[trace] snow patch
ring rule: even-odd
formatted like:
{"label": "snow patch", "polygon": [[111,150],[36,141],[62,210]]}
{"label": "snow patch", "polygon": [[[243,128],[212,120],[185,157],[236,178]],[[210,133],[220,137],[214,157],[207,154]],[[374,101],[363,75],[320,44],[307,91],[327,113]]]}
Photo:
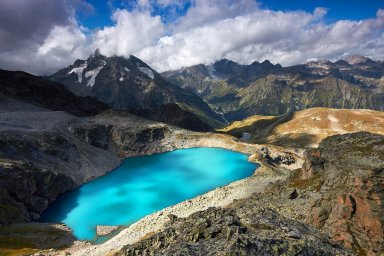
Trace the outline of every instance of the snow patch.
{"label": "snow patch", "polygon": [[104,66],[105,65],[105,61],[102,66],[100,66],[97,68],[93,70],[89,71],[88,70],[85,74],[85,77],[88,78],[90,77],[89,82],[88,80],[87,86],[93,87],[95,83],[95,79],[98,74]]}
{"label": "snow patch", "polygon": [[154,77],[154,74],[151,69],[144,67],[138,67],[141,72],[145,74],[152,79],[154,79],[155,75]]}
{"label": "snow patch", "polygon": [[79,67],[75,68],[73,68],[69,73],[68,71],[68,75],[73,73],[77,74],[78,78],[77,82],[80,83],[82,82],[83,72],[84,70],[87,66],[87,62],[86,62]]}
{"label": "snow patch", "polygon": [[123,82],[124,81],[124,77],[120,77],[119,81]]}
{"label": "snow patch", "polygon": [[212,65],[208,65],[207,68],[208,73],[212,79],[218,79],[218,77],[213,73],[216,71],[214,66]]}
{"label": "snow patch", "polygon": [[124,67],[124,70],[128,72],[130,72],[130,71],[128,67]]}

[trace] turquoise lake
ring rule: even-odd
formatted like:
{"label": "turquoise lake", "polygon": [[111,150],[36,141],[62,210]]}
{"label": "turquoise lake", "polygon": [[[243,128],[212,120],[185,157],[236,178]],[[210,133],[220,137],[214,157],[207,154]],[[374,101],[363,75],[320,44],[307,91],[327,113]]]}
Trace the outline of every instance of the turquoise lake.
{"label": "turquoise lake", "polygon": [[232,182],[252,175],[258,165],[247,161],[248,156],[244,154],[219,148],[192,148],[190,149],[181,149],[170,152],[153,155],[126,159],[120,166],[103,176],[87,183],[76,189],[62,195],[43,213],[41,221],[66,223],[73,231],[76,238],[83,240],[94,240],[96,236],[96,225],[130,225],[145,216],[159,210],[205,193],[218,187],[226,185]]}

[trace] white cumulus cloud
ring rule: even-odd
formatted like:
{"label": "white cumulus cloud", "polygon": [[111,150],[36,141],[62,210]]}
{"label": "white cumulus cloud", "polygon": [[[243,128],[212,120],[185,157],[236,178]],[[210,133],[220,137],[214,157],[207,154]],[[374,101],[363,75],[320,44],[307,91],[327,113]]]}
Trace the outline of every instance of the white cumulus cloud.
{"label": "white cumulus cloud", "polygon": [[[313,12],[297,11],[275,11],[263,9],[253,0],[145,0],[127,1],[135,6],[129,9],[115,9],[111,17],[113,25],[91,31],[79,26],[76,21],[74,7],[64,8],[63,1],[34,0],[44,7],[38,16],[38,6],[27,0],[4,0],[0,5],[0,35],[2,39],[0,53],[0,68],[19,69],[38,74],[49,74],[71,63],[78,58],[85,58],[98,47],[107,56],[115,55],[127,57],[132,54],[137,56],[159,71],[169,70],[202,63],[208,64],[223,58],[227,58],[245,64],[257,61],[269,60],[286,66],[305,62],[314,59],[327,59],[336,60],[348,54],[360,54],[376,59],[384,60],[384,10],[378,10],[376,16],[366,20],[341,20],[330,23],[326,22],[327,8],[316,8]],[[172,18],[167,20],[162,17],[153,15],[155,8],[166,8]],[[90,13],[94,9],[84,0],[72,0],[78,6],[86,6]],[[11,10],[20,6],[23,21],[11,14]],[[187,2],[192,5],[183,16],[175,17]],[[57,16],[51,14],[59,8],[66,11]]]}
{"label": "white cumulus cloud", "polygon": [[[182,20],[172,35],[162,37],[153,45],[146,47],[134,54],[150,64],[155,68],[162,71],[203,63],[211,63],[222,58],[227,58],[242,63],[250,63],[254,61],[261,61],[267,59],[275,63],[280,63],[284,65],[291,65],[305,62],[309,59],[315,58],[320,59],[335,59],[342,58],[346,53],[366,55],[375,59],[384,59],[384,53],[384,19],[383,10],[379,10],[375,18],[358,21],[344,20],[329,24],[325,23],[324,18],[327,9],[318,8],[312,13],[300,11],[291,11],[287,12],[264,10],[256,8],[250,13],[248,9],[243,11],[223,11],[227,16],[210,17],[209,12],[205,15],[200,12],[202,21],[193,25],[189,13]],[[196,7],[191,12],[200,8]],[[185,29],[177,29],[181,27]]]}
{"label": "white cumulus cloud", "polygon": [[136,10],[132,12],[118,9],[113,15],[113,19],[116,23],[114,26],[106,27],[100,30],[96,31],[92,38],[94,46],[100,49],[100,52],[108,56],[115,55],[124,56],[128,57],[129,55],[138,51],[156,42],[164,33],[164,25],[161,21],[160,16],[151,16],[149,12],[147,11],[140,12]]}

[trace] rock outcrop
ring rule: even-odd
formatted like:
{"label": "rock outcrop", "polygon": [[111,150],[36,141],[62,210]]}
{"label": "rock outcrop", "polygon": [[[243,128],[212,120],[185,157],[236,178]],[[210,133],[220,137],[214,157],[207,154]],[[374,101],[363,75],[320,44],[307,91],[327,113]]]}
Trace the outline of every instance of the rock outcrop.
{"label": "rock outcrop", "polygon": [[363,132],[351,134],[334,136],[321,142],[318,150],[310,151],[302,175],[306,180],[319,175],[321,186],[319,191],[322,195],[321,199],[317,200],[312,207],[312,211],[307,217],[307,222],[326,231],[335,241],[339,241],[344,247],[352,249],[361,255],[381,255],[384,251],[384,213],[383,209],[384,197],[384,136]]}
{"label": "rock outcrop", "polygon": [[168,226],[162,231],[133,245],[125,246],[120,252],[113,254],[117,256],[124,255],[320,255],[353,255],[316,230],[302,223],[288,219],[269,209],[256,210],[249,204],[245,204],[244,207],[224,209],[216,208],[210,208],[204,211],[195,213],[184,219],[177,218],[173,215],[169,216],[170,220]]}

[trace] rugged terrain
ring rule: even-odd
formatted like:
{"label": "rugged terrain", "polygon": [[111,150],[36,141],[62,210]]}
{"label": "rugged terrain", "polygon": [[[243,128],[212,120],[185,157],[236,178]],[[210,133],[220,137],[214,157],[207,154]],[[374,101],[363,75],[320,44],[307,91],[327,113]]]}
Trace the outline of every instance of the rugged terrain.
{"label": "rugged terrain", "polygon": [[223,121],[219,115],[213,112],[210,108],[200,97],[169,82],[145,63],[134,56],[127,58],[114,56],[110,57],[103,56],[97,49],[87,60],[77,60],[74,64],[60,70],[48,78],[52,80],[61,83],[69,90],[77,95],[84,96],[91,96],[106,104],[115,110],[130,111],[134,111],[141,114],[140,109],[150,111],[161,108],[163,105],[171,103],[178,104],[180,108],[188,113],[187,115],[204,122],[213,127],[219,126]]}
{"label": "rugged terrain", "polygon": [[336,244],[330,241],[328,237],[320,233],[316,230],[299,222],[288,219],[269,209],[258,210],[248,207],[237,208],[210,208],[204,211],[195,213],[184,219],[179,219],[171,215],[169,224],[166,229],[134,245],[125,246],[122,250],[114,255],[186,255],[352,255]]}
{"label": "rugged terrain", "polygon": [[335,62],[325,61],[315,61],[300,65],[288,67],[283,67],[279,64],[273,65],[268,60],[261,63],[255,62],[249,65],[241,65],[235,62],[225,59],[209,65],[199,65],[162,73],[167,79],[183,88],[191,90],[202,97],[214,109],[230,121],[239,120],[254,115],[282,115],[304,109],[315,107],[322,107],[335,108],[384,110],[384,85],[383,81],[384,67],[382,62],[376,62],[361,56],[353,56],[348,59]]}

